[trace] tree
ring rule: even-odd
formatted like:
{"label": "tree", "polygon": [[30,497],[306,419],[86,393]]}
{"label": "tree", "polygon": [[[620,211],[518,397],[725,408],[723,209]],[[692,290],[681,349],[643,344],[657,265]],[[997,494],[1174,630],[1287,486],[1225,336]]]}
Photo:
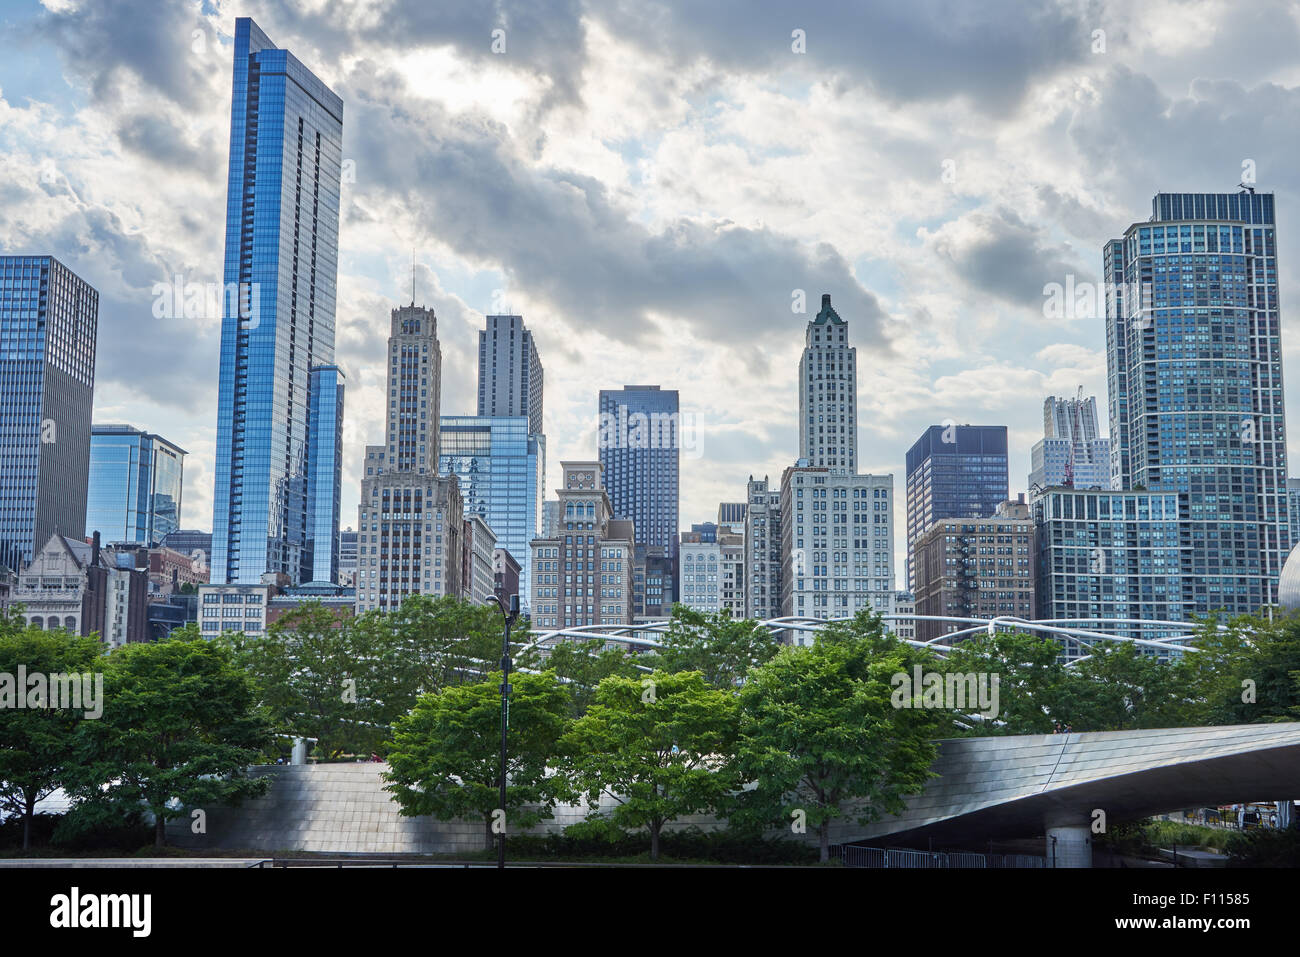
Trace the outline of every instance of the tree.
{"label": "tree", "polygon": [[520,657],[516,665],[521,669],[537,669],[543,667],[553,672],[567,687],[572,699],[571,713],[573,717],[582,717],[594,702],[595,692],[601,681],[612,675],[631,678],[639,673],[635,657],[620,647],[607,647],[604,639],[592,638],[586,640],[562,641],[555,643],[544,658],[535,649]]}
{"label": "tree", "polygon": [[[451,685],[480,682],[484,675],[499,667],[502,622],[496,606],[465,601],[449,596],[412,595],[405,599],[400,608],[377,620],[391,637],[376,644],[399,656],[404,666],[404,688],[410,698],[402,712],[409,710],[418,694],[438,691]],[[524,640],[526,631],[518,627],[512,635],[516,642]]]}
{"label": "tree", "polygon": [[[102,700],[89,700],[97,694],[93,674],[101,670],[103,647],[96,637],[80,637],[61,630],[47,631],[22,625],[20,618],[17,628],[10,619],[0,625],[0,709],[0,807],[23,816],[23,850],[29,849],[35,804],[59,788],[76,760],[77,729],[83,721],[92,719]],[[58,675],[73,681],[82,699],[70,702],[53,700],[49,677]],[[27,681],[38,674],[48,687],[36,700],[31,693],[38,690]],[[24,698],[21,708],[17,699],[6,700],[5,676],[14,684],[10,693]],[[17,685],[20,668],[26,676],[21,687]],[[83,674],[91,677],[89,688],[80,678]],[[75,704],[81,706],[56,708],[55,704]]]}
{"label": "tree", "polygon": [[431,815],[441,820],[476,817],[484,821],[487,849],[494,844],[494,813],[501,809],[512,828],[525,828],[551,816],[554,805],[565,790],[563,779],[548,774],[548,764],[567,725],[570,696],[552,672],[513,674],[507,737],[508,771],[505,809],[499,806],[499,757],[501,706],[499,678],[452,686],[422,696],[411,713],[397,722],[388,756],[387,789],[394,794],[404,816]]}
{"label": "tree", "polygon": [[1071,695],[1067,685],[1073,676],[1060,661],[1061,644],[1054,639],[1038,635],[1000,631],[992,636],[979,636],[960,643],[943,661],[945,672],[997,675],[999,679],[999,714],[997,720],[963,724],[964,732],[978,735],[1051,733],[1057,721],[1064,723],[1072,719],[1069,713]]}
{"label": "tree", "polygon": [[1106,731],[1170,727],[1177,726],[1185,714],[1188,694],[1184,684],[1183,675],[1178,668],[1143,652],[1140,646],[1127,642],[1106,643],[1096,642],[1089,657],[1073,666],[1073,679],[1068,686],[1068,723],[1074,731]]}
{"label": "tree", "polygon": [[674,605],[669,627],[658,650],[658,666],[664,671],[699,671],[711,686],[730,689],[737,687],[752,668],[771,659],[782,646],[773,632],[752,620],[732,618],[729,612],[704,613],[681,605]]}
{"label": "tree", "polygon": [[105,661],[105,704],[102,719],[80,723],[78,745],[79,767],[71,773],[75,798],[110,806],[127,818],[143,805],[155,816],[155,847],[165,846],[165,822],[197,808],[218,804],[237,804],[245,797],[263,793],[269,780],[248,778],[246,771],[267,741],[270,729],[254,710],[255,696],[248,677],[233,663],[229,651],[187,628],[174,631],[169,639],[155,643],[128,644],[114,651]]}
{"label": "tree", "polygon": [[709,687],[700,672],[670,673],[658,671],[642,679],[611,675],[600,682],[591,709],[576,721],[561,743],[567,774],[575,789],[585,794],[593,811],[598,807],[601,793],[609,795],[616,803],[609,820],[618,827],[649,829],[651,859],[658,860],[662,826],[682,816],[719,809],[739,782],[731,765],[736,732],[735,698],[732,693]]}
{"label": "tree", "polygon": [[272,624],[264,637],[248,637],[240,633],[226,633],[218,642],[231,649],[234,661],[252,678],[261,707],[279,733],[317,739],[317,752],[332,757],[347,753],[370,754],[389,734],[389,714],[384,701],[398,696],[393,688],[401,683],[392,672],[395,656],[386,654],[378,639],[384,632],[363,627],[348,619],[339,619],[317,601],[304,603]]}
{"label": "tree", "polygon": [[[736,760],[742,777],[756,786],[743,794],[736,818],[765,824],[790,823],[793,817],[819,829],[821,862],[829,859],[829,823],[834,819],[852,812],[861,824],[904,809],[904,796],[922,790],[937,750],[931,739],[952,728],[949,713],[923,707],[894,707],[892,676],[912,673],[913,664],[934,664],[927,653],[911,648],[884,633],[881,620],[864,612],[851,622],[831,624],[822,629],[811,646],[784,647],[772,660],[753,670],[740,692],[740,725]],[[858,805],[850,812],[847,806],[851,800]]]}

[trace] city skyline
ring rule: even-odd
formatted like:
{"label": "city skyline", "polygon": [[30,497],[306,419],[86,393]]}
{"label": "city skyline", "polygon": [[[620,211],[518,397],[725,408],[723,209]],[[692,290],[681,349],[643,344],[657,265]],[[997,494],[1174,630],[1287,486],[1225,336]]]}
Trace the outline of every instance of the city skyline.
{"label": "city skyline", "polygon": [[[872,35],[870,20],[837,30],[811,11],[800,25],[759,7],[741,45],[723,29],[687,30],[688,14],[664,27],[693,37],[674,57],[597,10],[574,36],[589,78],[544,53],[567,29],[561,16],[542,45],[514,26],[504,55],[490,52],[490,21],[456,34],[415,30],[399,44],[364,30],[349,36],[317,17],[294,21],[254,4],[247,12],[352,105],[344,138],[338,360],[347,380],[342,525],[356,512],[361,451],[379,420],[384,316],[405,299],[416,248],[416,289],[443,320],[447,414],[474,414],[475,338],[486,314],[524,314],[547,361],[548,489],[556,487],[556,462],[593,458],[591,410],[596,391],[642,380],[677,390],[702,427],[702,455],[681,470],[682,520],[709,517],[751,474],[778,477],[798,452],[797,426],[789,412],[799,331],[827,292],[860,337],[858,471],[901,477],[907,444],[926,426],[947,420],[1007,424],[1011,476],[1026,476],[1043,398],[1086,389],[1108,421],[1100,314],[1051,321],[1043,315],[1043,286],[1103,279],[1096,250],[1138,220],[1161,189],[1230,190],[1248,174],[1276,194],[1284,230],[1297,183],[1279,120],[1291,107],[1293,21],[1253,9],[1230,18],[1203,7],[1217,41],[1155,41],[1160,12],[1107,9],[1087,21],[1052,8],[1034,29],[1014,21],[994,43],[1001,52],[1028,50],[1048,35],[1057,60],[989,56],[988,42],[951,38],[926,10],[890,13],[896,47],[916,63],[890,73],[853,57],[837,34]],[[13,159],[15,202],[31,214],[0,213],[0,242],[7,253],[57,256],[103,294],[94,420],[131,422],[189,449],[182,527],[209,527],[216,438],[213,415],[219,317],[150,318],[157,282],[219,282],[224,150],[229,124],[231,10],[176,9],[100,19],[22,8],[5,16],[33,26],[0,76],[10,127],[0,148]],[[527,201],[538,216],[554,216],[573,236],[543,260],[544,236],[479,214],[492,198]],[[639,52],[632,80],[665,78],[664,102],[612,110],[630,49]],[[951,77],[932,51],[989,65],[981,85],[950,96],[925,70]],[[631,250],[676,239],[687,252],[662,261],[668,283],[619,263]],[[453,194],[429,176],[462,152],[484,159],[487,172]],[[88,148],[78,152],[41,137],[45,121],[85,126]],[[745,196],[730,182],[780,183],[792,206]],[[581,220],[564,199],[573,188],[600,204],[608,225]],[[1279,251],[1280,298],[1295,301],[1294,269],[1285,244]],[[718,116],[693,101],[693,82],[728,104]],[[806,29],[809,53],[802,61],[788,47],[792,27]],[[415,103],[428,128],[417,130],[393,114]],[[586,335],[604,358],[597,366],[570,344]],[[527,145],[545,117],[551,138],[539,155]],[[125,29],[150,31],[141,47],[111,41]],[[1296,346],[1284,305],[1282,339],[1288,358]],[[919,129],[910,107],[923,102],[935,110]],[[156,175],[130,177],[120,172],[144,161]],[[727,275],[763,279],[748,294]],[[1092,31],[1106,29],[1105,51],[1094,52]],[[805,313],[790,312],[795,289],[803,292]],[[725,147],[730,135],[749,147],[738,156]],[[422,83],[413,58],[441,80]],[[762,56],[740,52],[771,35]],[[1046,96],[1053,95],[1050,115],[1034,119]],[[86,47],[86,28],[109,40]],[[1249,63],[1229,55],[1250,42]]]}

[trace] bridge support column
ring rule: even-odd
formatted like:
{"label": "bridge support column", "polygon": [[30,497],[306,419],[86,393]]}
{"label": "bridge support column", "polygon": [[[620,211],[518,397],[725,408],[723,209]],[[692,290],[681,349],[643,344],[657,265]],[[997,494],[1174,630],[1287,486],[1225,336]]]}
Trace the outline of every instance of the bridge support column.
{"label": "bridge support column", "polygon": [[1049,824],[1046,831],[1046,854],[1048,866],[1060,868],[1092,868],[1092,830],[1088,823]]}

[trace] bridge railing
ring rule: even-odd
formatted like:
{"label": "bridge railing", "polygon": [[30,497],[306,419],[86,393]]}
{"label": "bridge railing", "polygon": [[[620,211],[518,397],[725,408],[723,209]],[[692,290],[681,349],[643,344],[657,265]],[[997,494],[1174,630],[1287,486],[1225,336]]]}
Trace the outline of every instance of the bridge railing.
{"label": "bridge railing", "polygon": [[1004,868],[1047,868],[1047,859],[1042,856],[1017,854],[986,854],[956,851],[936,852],[899,848],[881,848],[852,845],[843,845],[841,849],[842,862],[848,867],[884,869],[893,868],[899,869]]}

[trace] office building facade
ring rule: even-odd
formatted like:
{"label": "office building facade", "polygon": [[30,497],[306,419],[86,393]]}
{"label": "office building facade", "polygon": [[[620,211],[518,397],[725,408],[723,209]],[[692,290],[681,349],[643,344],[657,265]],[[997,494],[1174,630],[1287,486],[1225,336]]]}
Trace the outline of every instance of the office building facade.
{"label": "office building facade", "polygon": [[455,476],[439,477],[441,354],[434,311],[414,304],[391,310],[387,356],[386,429],[384,445],[366,447],[358,521],[356,611],[394,611],[409,595],[461,596],[463,592],[463,501]]}
{"label": "office building facade", "polygon": [[180,528],[185,450],[158,435],[120,424],[94,424],[91,432],[89,477],[86,510],[85,536],[90,537],[98,530],[105,541],[138,543],[150,546],[160,545],[164,537]]}
{"label": "office building facade", "polygon": [[529,434],[543,434],[543,369],[532,334],[524,325],[522,317],[515,315],[492,315],[486,317],[487,328],[479,333],[479,367],[477,413],[479,417],[525,417]]}
{"label": "office building facade", "polygon": [[935,522],[948,518],[990,517],[998,505],[1009,498],[1007,430],[1005,426],[980,426],[948,424],[928,427],[906,455],[906,509],[909,589],[915,592],[915,577],[911,567],[913,546]]}
{"label": "office building facade", "polygon": [[[464,504],[465,514],[480,516],[495,533],[497,544],[514,555],[528,555],[529,543],[542,533],[541,516],[545,474],[546,436],[530,432],[529,419],[524,416],[441,416],[438,474],[456,477]],[[521,607],[526,613],[529,609],[529,568],[521,570]]]}
{"label": "office building facade", "polygon": [[313,396],[334,360],[343,102],[287,50],[277,49],[251,19],[236,19],[226,222],[224,282],[213,515],[213,579],[218,582],[255,584],[267,573],[287,575],[294,584],[317,577],[324,563],[337,564],[337,511],[326,504],[339,480],[311,472],[340,466],[339,458],[312,436],[315,429],[337,433],[337,406]]}
{"label": "office building facade", "polygon": [[823,294],[820,312],[807,325],[805,346],[799,368],[800,456],[813,468],[827,468],[838,473],[853,474],[857,471],[856,348],[848,345],[848,323],[832,308],[830,294]]}
{"label": "office building facade", "polygon": [[747,486],[747,504],[744,535],[745,617],[757,620],[768,620],[781,616],[782,587],[782,546],[780,512],[780,490],[771,488],[767,477],[757,481],[751,474]]}
{"label": "office building facade", "polygon": [[56,533],[78,539],[85,531],[91,433],[98,303],[98,292],[52,256],[0,256],[0,565],[18,574]]}
{"label": "office building facade", "polygon": [[1035,443],[1031,451],[1031,471],[1028,477],[1028,487],[1031,495],[1049,487],[1110,488],[1111,474],[1110,441],[1099,434],[1095,397],[1084,398],[1081,394],[1074,398],[1047,397],[1044,404],[1044,438]]}
{"label": "office building facade", "polygon": [[659,385],[629,385],[620,390],[601,390],[599,398],[598,445],[606,489],[615,515],[633,521],[640,543],[665,548],[665,554],[675,559],[677,555],[679,527],[679,472],[682,435],[677,390],[662,390]]}

